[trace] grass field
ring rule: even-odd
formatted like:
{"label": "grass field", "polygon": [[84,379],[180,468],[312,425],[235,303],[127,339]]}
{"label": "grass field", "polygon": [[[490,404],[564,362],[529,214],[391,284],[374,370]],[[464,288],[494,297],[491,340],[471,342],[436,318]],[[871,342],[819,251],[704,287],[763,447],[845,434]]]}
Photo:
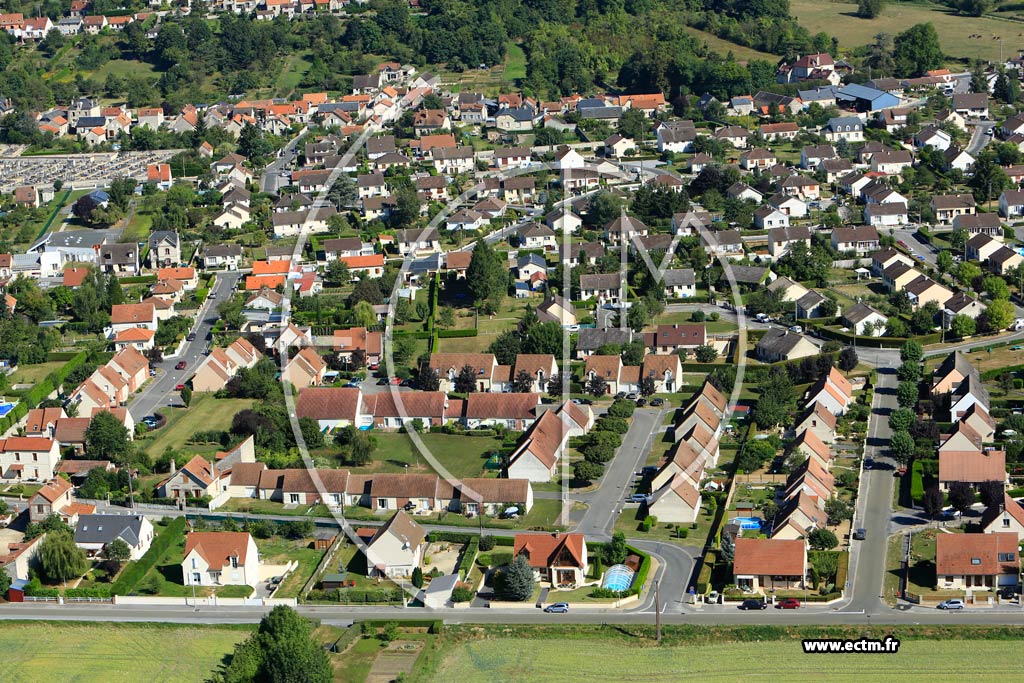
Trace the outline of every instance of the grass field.
{"label": "grass field", "polygon": [[507,43],[505,65],[503,76],[503,80],[513,82],[519,80],[525,79],[527,74],[526,67],[526,57],[522,48],[518,45],[514,43]]}
{"label": "grass field", "polygon": [[35,384],[41,381],[49,374],[59,369],[64,365],[64,361],[55,361],[29,365],[30,364],[19,365],[18,370],[8,378],[11,385],[18,384]]}
{"label": "grass field", "polygon": [[324,551],[313,548],[308,540],[299,540],[295,541],[276,536],[269,539],[257,541],[261,561],[270,564],[284,564],[291,560],[298,560],[299,566],[283,580],[276,592],[274,597],[283,598],[297,597],[301,589],[312,575],[323,556]]}
{"label": "grass field", "polygon": [[915,677],[932,682],[963,680],[962,662],[970,661],[970,681],[1009,681],[1019,667],[1014,647],[1000,641],[943,639],[941,646],[934,640],[904,640],[897,655],[831,656],[826,663],[821,656],[805,656],[798,638],[770,643],[743,642],[655,647],[651,641],[604,638],[581,638],[568,644],[557,638],[542,639],[509,637],[459,643],[445,653],[435,673],[422,680],[429,681],[528,683],[560,682],[566,680],[567,651],[580,654],[571,658],[572,679],[597,683],[622,681],[624,671],[633,679],[650,683],[686,681],[739,681],[778,679],[793,683],[808,682],[903,681],[911,671]]}
{"label": "grass field", "polygon": [[[141,445],[151,457],[157,457],[167,450],[184,450],[188,439],[198,431],[211,430],[228,430],[234,415],[241,410],[252,407],[254,401],[250,399],[216,399],[211,395],[197,394],[193,397],[190,409],[178,408],[161,408],[162,413],[169,419],[167,425],[156,432],[153,437],[144,439]],[[187,446],[190,453],[211,454],[221,449],[218,445]]]}
{"label": "grass field", "polygon": [[984,17],[978,18],[957,16],[945,7],[925,3],[887,2],[880,16],[870,21],[854,17],[857,6],[856,2],[833,2],[817,0],[790,0],[790,11],[800,24],[813,33],[823,31],[838,38],[844,49],[871,43],[875,35],[881,32],[895,35],[916,24],[930,22],[935,26],[944,53],[951,58],[997,60],[1000,56],[1000,37],[1003,41],[1003,57],[1013,56],[1021,41],[1020,35],[1024,30],[1020,23]]}
{"label": "grass field", "polygon": [[[501,442],[496,438],[438,434],[420,434],[425,449],[452,475],[461,478],[482,476],[487,457],[500,448]],[[404,472],[408,464],[408,471],[431,471],[428,464],[408,434],[390,433],[378,433],[373,435],[378,444],[372,465],[365,468],[351,468],[356,472]]]}
{"label": "grass field", "polygon": [[731,51],[738,61],[745,62],[755,59],[760,59],[774,63],[778,62],[778,57],[746,46],[740,45],[718,37],[713,34],[691,27],[685,27],[686,31],[704,42],[713,51],[724,55]]}
{"label": "grass field", "polygon": [[69,681],[80,683],[156,682],[199,681],[207,679],[237,643],[249,636],[248,628],[109,623],[101,624],[10,622],[0,632],[0,646],[5,652],[4,679],[10,683]]}

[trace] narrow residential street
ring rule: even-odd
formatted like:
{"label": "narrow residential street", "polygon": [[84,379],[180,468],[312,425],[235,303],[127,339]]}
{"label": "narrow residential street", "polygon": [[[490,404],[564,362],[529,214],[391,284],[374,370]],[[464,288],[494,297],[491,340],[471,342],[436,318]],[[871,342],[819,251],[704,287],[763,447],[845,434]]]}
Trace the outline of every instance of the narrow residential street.
{"label": "narrow residential street", "polygon": [[[130,413],[136,422],[160,407],[167,405],[167,398],[176,392],[176,386],[185,382],[193,375],[199,365],[205,357],[204,350],[210,342],[207,337],[218,318],[216,310],[219,303],[230,298],[241,276],[239,271],[220,271],[208,298],[197,315],[197,321],[191,330],[197,335],[193,342],[185,342],[181,354],[150,365],[158,372],[128,404]],[[174,368],[179,361],[185,361],[186,367],[180,371]]]}
{"label": "narrow residential street", "polygon": [[[892,514],[892,500],[895,478],[891,469],[870,469],[864,468],[852,527],[866,529],[866,538],[862,541],[853,541],[849,572],[852,582],[852,591],[848,605],[849,609],[877,615],[885,608],[880,601],[884,579],[889,525]],[[865,459],[871,458],[876,462],[889,463],[888,450],[892,431],[888,423],[889,414],[898,407],[896,395],[897,378],[894,368],[879,368],[872,410],[869,420]]]}

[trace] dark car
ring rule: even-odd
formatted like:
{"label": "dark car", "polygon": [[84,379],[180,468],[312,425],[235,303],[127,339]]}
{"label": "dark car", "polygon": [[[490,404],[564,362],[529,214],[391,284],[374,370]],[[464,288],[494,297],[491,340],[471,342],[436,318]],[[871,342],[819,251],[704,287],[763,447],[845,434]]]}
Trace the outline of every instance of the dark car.
{"label": "dark car", "polygon": [[1016,589],[1012,586],[1004,586],[999,589],[998,594],[1000,598],[1007,600],[1011,600],[1015,598],[1016,594]]}
{"label": "dark car", "polygon": [[764,600],[756,599],[744,599],[738,607],[740,610],[762,610],[767,609],[767,604]]}
{"label": "dark car", "polygon": [[617,399],[621,399],[626,397],[626,393],[621,391],[615,394],[614,398]]}
{"label": "dark car", "polygon": [[175,365],[175,369],[180,370],[182,370],[186,368],[187,363],[183,360],[184,361],[180,361]]}
{"label": "dark car", "polygon": [[636,406],[639,407],[643,407],[647,404],[647,400],[644,398],[638,398],[636,401]]}
{"label": "dark car", "polygon": [[650,401],[650,405],[653,407],[659,407],[663,406],[665,402],[663,398],[655,398]]}
{"label": "dark car", "polygon": [[376,383],[377,386],[385,386],[389,384],[389,381],[387,377],[381,377]]}
{"label": "dark car", "polygon": [[190,341],[195,341],[196,337],[196,333],[189,333],[187,336],[187,341],[192,342]]}
{"label": "dark car", "polygon": [[853,539],[863,541],[866,537],[866,530],[863,528],[859,528],[854,531],[853,535]]}
{"label": "dark car", "polygon": [[800,601],[795,598],[786,598],[781,600],[775,605],[776,609],[798,609],[800,606]]}

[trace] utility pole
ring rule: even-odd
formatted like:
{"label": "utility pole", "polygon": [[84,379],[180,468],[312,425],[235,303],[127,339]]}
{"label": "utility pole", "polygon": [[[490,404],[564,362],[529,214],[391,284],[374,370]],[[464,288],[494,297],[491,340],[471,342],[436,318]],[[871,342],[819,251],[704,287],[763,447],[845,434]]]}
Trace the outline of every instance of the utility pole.
{"label": "utility pole", "polygon": [[656,628],[656,639],[659,644],[662,638],[661,625],[660,593],[659,581],[655,580],[654,589],[655,587],[655,606]]}

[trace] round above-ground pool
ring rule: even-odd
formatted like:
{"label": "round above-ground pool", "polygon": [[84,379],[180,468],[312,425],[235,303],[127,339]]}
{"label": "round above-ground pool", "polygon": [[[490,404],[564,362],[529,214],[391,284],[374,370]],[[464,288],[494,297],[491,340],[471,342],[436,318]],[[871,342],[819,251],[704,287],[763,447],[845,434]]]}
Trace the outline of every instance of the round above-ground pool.
{"label": "round above-ground pool", "polygon": [[605,574],[602,583],[603,588],[616,591],[626,591],[631,587],[635,574],[634,570],[623,564],[616,564],[609,568]]}
{"label": "round above-ground pool", "polygon": [[751,517],[737,517],[732,520],[732,522],[740,524],[741,529],[747,530],[760,529],[763,521],[761,518]]}

